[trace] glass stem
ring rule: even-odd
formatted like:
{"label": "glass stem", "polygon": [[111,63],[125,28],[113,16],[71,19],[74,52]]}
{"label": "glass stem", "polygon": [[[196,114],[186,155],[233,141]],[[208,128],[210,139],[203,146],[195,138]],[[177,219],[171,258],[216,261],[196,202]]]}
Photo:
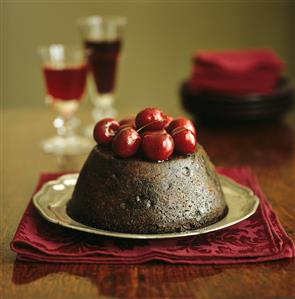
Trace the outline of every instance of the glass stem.
{"label": "glass stem", "polygon": [[80,123],[80,120],[76,117],[74,115],[75,111],[76,111],[78,106],[77,103],[63,102],[65,103],[58,103],[54,106],[59,114],[57,118],[54,120],[53,124],[57,131],[58,135],[64,138],[67,138],[75,135],[75,132]]}
{"label": "glass stem", "polygon": [[104,118],[108,117],[112,118],[116,116],[117,112],[114,108],[113,106],[114,100],[114,95],[113,93],[110,93],[106,94],[95,95],[93,99],[94,107],[92,111],[92,115],[95,122],[96,122]]}
{"label": "glass stem", "polygon": [[59,116],[54,120],[53,124],[57,131],[57,134],[62,137],[67,138],[71,136],[75,135],[76,128],[79,126],[79,120],[75,117],[67,118],[61,117],[63,116]]}

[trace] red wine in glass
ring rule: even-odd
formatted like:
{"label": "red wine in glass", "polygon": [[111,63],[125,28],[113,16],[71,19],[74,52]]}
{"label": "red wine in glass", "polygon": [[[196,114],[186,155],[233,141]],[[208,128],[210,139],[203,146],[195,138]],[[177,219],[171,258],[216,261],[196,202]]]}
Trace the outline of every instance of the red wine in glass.
{"label": "red wine in glass", "polygon": [[84,41],[87,52],[89,66],[94,78],[95,83],[97,92],[103,94],[108,93],[112,93],[114,89],[117,64],[118,59],[121,48],[121,40],[107,41],[93,41],[88,40]]}
{"label": "red wine in glass", "polygon": [[51,66],[44,66],[43,70],[46,84],[47,94],[54,100],[66,101],[75,100],[81,100],[84,93],[86,81],[87,73],[87,64],[81,64],[83,65],[61,68],[55,68]]}
{"label": "red wine in glass", "polygon": [[85,91],[88,66],[85,55],[85,50],[81,46],[58,44],[50,44],[52,45],[41,46],[38,50],[42,63],[42,68],[46,90],[46,102],[52,106],[58,115],[56,117],[53,122],[53,125],[56,130],[55,136],[46,139],[42,141],[41,146],[44,152],[59,156],[59,166],[64,167],[65,161],[63,157],[87,153],[92,146],[92,142],[88,139],[78,134],[77,129],[80,123],[79,119],[75,116]]}

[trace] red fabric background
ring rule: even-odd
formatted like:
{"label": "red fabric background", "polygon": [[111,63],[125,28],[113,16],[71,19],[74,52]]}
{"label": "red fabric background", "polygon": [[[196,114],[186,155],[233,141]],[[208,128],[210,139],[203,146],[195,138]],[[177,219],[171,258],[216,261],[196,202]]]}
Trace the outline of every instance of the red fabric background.
{"label": "red fabric background", "polygon": [[277,55],[270,50],[264,49],[256,49],[258,50],[238,51],[212,52],[199,52],[195,54],[191,77],[189,81],[190,87],[193,91],[208,91],[232,95],[267,94],[272,93],[277,86],[284,64]]}

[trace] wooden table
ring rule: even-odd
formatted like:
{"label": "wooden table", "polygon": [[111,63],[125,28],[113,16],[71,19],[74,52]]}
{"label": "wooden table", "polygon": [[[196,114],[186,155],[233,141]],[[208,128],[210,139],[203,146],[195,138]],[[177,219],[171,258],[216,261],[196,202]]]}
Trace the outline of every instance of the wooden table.
{"label": "wooden table", "polygon": [[[71,265],[15,262],[15,254],[8,249],[10,242],[36,183],[39,173],[43,171],[57,171],[55,159],[42,153],[38,144],[42,137],[50,135],[54,131],[49,127],[53,115],[44,109],[11,109],[3,111],[1,120],[4,127],[1,143],[2,150],[1,161],[1,269],[0,278],[1,286],[0,299],[33,298],[39,299],[51,298],[126,298],[295,298],[295,260],[286,260],[255,264],[227,265],[172,265],[156,262],[137,266],[97,265]],[[295,118],[291,116],[287,124],[266,125],[262,126],[208,129],[199,129],[199,140],[204,146],[216,165],[227,166],[239,166],[248,165],[252,167],[283,225],[291,237],[295,239],[294,225],[295,221],[295,149],[294,138]],[[75,162],[78,169],[85,158],[81,157]],[[83,114],[85,121],[89,114]]]}

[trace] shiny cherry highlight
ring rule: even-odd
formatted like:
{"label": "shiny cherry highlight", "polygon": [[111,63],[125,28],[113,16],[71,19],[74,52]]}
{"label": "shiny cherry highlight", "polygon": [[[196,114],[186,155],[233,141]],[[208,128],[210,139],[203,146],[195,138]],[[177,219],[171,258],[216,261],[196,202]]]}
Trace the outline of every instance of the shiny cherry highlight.
{"label": "shiny cherry highlight", "polygon": [[95,126],[93,132],[93,137],[95,141],[99,144],[105,145],[110,143],[115,135],[120,125],[119,124],[115,119],[111,118],[107,118],[100,120]]}
{"label": "shiny cherry highlight", "polygon": [[132,156],[135,155],[138,150],[141,143],[141,137],[138,133],[137,131],[130,127],[126,127],[122,129],[118,131],[118,132],[115,136],[112,143],[112,149],[114,153],[118,156],[123,158],[127,158]]}
{"label": "shiny cherry highlight", "polygon": [[136,125],[137,129],[142,130],[148,130],[152,131],[156,130],[160,130],[164,128],[166,124],[166,115],[160,110],[156,108],[146,108],[137,114],[135,121],[136,121]]}
{"label": "shiny cherry highlight", "polygon": [[168,160],[171,155],[172,155],[174,147],[174,143],[173,139],[168,133],[162,132],[154,132],[156,133],[145,134],[143,137],[141,146],[144,153],[147,158],[154,161],[163,161]]}
{"label": "shiny cherry highlight", "polygon": [[194,153],[196,149],[196,145],[197,143],[195,134],[190,130],[189,130],[183,126],[184,127],[178,127],[172,131],[171,135],[173,138],[175,151],[180,154],[185,154],[185,155]]}
{"label": "shiny cherry highlight", "polygon": [[168,127],[167,130],[169,133],[173,133],[171,132],[178,127],[184,127],[189,130],[195,135],[196,135],[196,130],[194,125],[192,121],[185,118],[177,118],[173,120]]}

